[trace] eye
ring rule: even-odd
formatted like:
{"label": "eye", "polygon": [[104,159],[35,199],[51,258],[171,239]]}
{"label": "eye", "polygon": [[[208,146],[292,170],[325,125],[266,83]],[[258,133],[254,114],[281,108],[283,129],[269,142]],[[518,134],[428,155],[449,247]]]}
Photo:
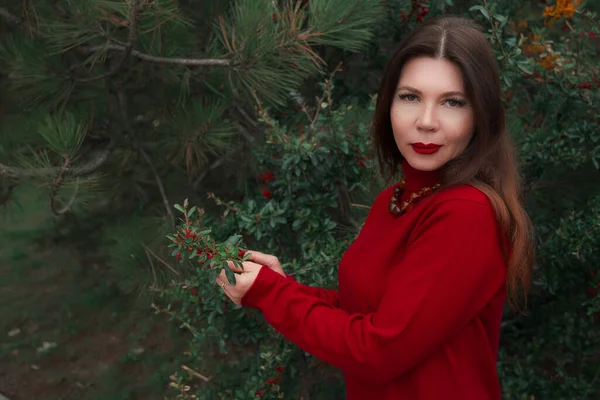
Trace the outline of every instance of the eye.
{"label": "eye", "polygon": [[405,100],[411,102],[414,100],[416,100],[417,96],[413,94],[400,94],[399,97],[400,99]]}
{"label": "eye", "polygon": [[463,100],[457,99],[448,99],[447,102],[450,107],[455,108],[462,107],[467,103]]}

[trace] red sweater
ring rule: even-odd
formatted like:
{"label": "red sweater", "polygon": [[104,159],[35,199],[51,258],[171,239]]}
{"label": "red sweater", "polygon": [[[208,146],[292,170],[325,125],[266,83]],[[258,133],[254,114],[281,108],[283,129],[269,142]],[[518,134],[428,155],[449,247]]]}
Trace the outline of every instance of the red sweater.
{"label": "red sweater", "polygon": [[[501,320],[505,296],[506,267],[493,209],[485,194],[471,186],[461,186],[439,191],[417,202],[414,208],[397,218],[387,211],[394,184],[378,195],[358,236],[342,257],[338,271],[339,291],[308,286],[281,275],[268,268],[261,269],[256,280],[242,299],[242,305],[261,310],[267,322],[302,349],[343,371],[348,400],[376,399],[381,400],[474,400],[501,399],[496,366]],[[404,163],[407,193],[438,181],[438,173],[417,171]]]}

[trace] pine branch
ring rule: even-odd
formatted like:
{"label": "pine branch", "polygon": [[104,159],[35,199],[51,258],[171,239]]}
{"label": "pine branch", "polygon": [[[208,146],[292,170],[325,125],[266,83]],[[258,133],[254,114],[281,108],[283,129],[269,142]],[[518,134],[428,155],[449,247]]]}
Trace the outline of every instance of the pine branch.
{"label": "pine branch", "polygon": [[94,77],[88,78],[78,79],[79,82],[92,82],[106,78],[116,74],[120,71],[131,54],[136,43],[138,35],[138,26],[139,16],[141,9],[141,0],[129,0],[129,7],[128,22],[129,32],[128,41],[122,52],[121,57],[109,72]]}
{"label": "pine branch", "polygon": [[[183,58],[172,58],[149,55],[136,50],[132,50],[130,55],[146,61],[164,64],[171,64],[187,66],[227,66],[231,65],[231,60],[223,59],[205,59]],[[80,52],[88,54],[101,50],[125,51],[126,46],[117,44],[107,44],[109,45],[104,45],[89,47],[83,47],[79,49]]]}
{"label": "pine branch", "polygon": [[85,164],[79,167],[63,166],[63,167],[31,169],[23,169],[11,167],[4,164],[0,163],[0,177],[15,179],[32,177],[47,176],[59,174],[64,169],[66,175],[67,173],[71,176],[78,176],[90,174],[102,166],[106,162],[111,151],[114,146],[114,141],[111,141],[105,149],[100,152],[93,158]]}

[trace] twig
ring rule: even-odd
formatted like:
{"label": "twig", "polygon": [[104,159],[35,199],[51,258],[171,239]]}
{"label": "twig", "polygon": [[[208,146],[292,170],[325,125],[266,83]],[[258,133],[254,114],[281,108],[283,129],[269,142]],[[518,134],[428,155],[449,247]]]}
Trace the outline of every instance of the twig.
{"label": "twig", "polygon": [[33,169],[33,170],[14,168],[0,163],[0,177],[10,178],[13,179],[40,176],[54,175],[59,173],[64,170],[71,176],[76,176],[85,175],[93,172],[103,165],[106,161],[115,144],[112,140],[105,149],[100,152],[86,164],[79,167],[73,167],[69,166]]}
{"label": "twig", "polygon": [[173,317],[182,323],[182,325],[192,332],[195,335],[199,335],[199,332],[193,327],[188,323],[173,313],[156,305],[156,304],[152,303],[151,307],[157,311],[163,313],[164,313]]}
{"label": "twig", "polygon": [[163,200],[163,203],[171,221],[172,225],[174,226],[176,225],[174,216],[171,210],[170,203],[168,199],[162,182],[149,156],[141,146],[138,146],[138,149],[147,163],[151,170],[155,176],[156,182]]}
{"label": "twig", "polygon": [[6,9],[2,7],[0,7],[0,16],[1,16],[8,21],[7,22],[17,25],[21,24],[22,20],[19,18],[13,15]]}
{"label": "twig", "polygon": [[492,30],[494,37],[498,44],[502,53],[503,57],[503,61],[506,65],[507,60],[509,59],[509,55],[508,54],[504,48],[503,43],[498,36],[497,27],[494,20],[492,15],[490,15],[490,10],[486,1],[487,0],[484,0],[484,6],[489,16],[489,20],[492,26]]}
{"label": "twig", "polygon": [[192,185],[193,190],[198,190],[201,182],[208,174],[208,172],[213,170],[224,163],[225,159],[225,157],[221,157],[214,162],[207,168],[202,171],[202,172],[194,182]]}
{"label": "twig", "polygon": [[206,382],[209,382],[210,378],[205,376],[201,374],[189,367],[185,365],[183,365],[180,367],[189,373],[201,379]]}
{"label": "twig", "polygon": [[61,215],[69,211],[73,204],[77,196],[79,189],[79,185],[78,183],[75,187],[74,192],[69,201],[62,209],[57,211],[59,215],[60,214]]}
{"label": "twig", "polygon": [[239,212],[239,209],[224,202],[216,196],[213,192],[208,192],[210,193],[207,193],[208,198],[209,198],[215,201],[217,205],[222,205],[234,212],[237,213]]}
{"label": "twig", "polygon": [[55,181],[52,189],[50,195],[50,207],[52,211],[55,215],[60,215],[66,212],[64,208],[61,213],[56,209],[55,200],[56,195],[61,183],[64,179],[69,167],[70,163],[70,158],[66,155],[64,164],[59,173]]}
{"label": "twig", "polygon": [[76,79],[80,82],[92,82],[106,78],[115,74],[121,70],[129,56],[130,56],[137,41],[138,31],[138,22],[141,9],[141,4],[140,0],[129,0],[129,5],[128,22],[129,32],[128,41],[118,62],[106,73],[95,77]]}
{"label": "twig", "polygon": [[143,247],[159,261],[165,265],[168,268],[176,275],[179,275],[179,273],[165,261],[159,257],[149,248],[144,244],[142,242]]}
{"label": "twig", "polygon": [[[174,64],[188,66],[229,66],[232,61],[225,59],[204,59],[182,58],[173,58],[154,56],[140,52],[136,50],[132,50],[130,54],[133,56],[146,61],[165,64]],[[100,50],[107,50],[124,51],[126,46],[114,44],[104,45],[78,49],[80,51],[86,53],[94,52]]]}
{"label": "twig", "polygon": [[370,209],[371,207],[366,205],[353,203],[350,203],[351,206],[356,207]]}
{"label": "twig", "polygon": [[41,34],[38,29],[32,26],[26,22],[10,13],[6,8],[0,6],[0,16],[4,18],[8,23],[15,25],[22,25],[26,27],[35,37],[40,38]]}
{"label": "twig", "polygon": [[158,286],[156,273],[153,262],[151,258],[147,248],[146,247],[145,251],[151,267],[154,279],[155,286]]}

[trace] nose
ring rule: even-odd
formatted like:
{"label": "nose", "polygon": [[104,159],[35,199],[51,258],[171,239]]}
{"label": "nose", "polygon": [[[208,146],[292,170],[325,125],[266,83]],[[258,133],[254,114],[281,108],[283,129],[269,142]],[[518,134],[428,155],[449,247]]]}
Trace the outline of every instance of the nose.
{"label": "nose", "polygon": [[422,131],[429,132],[437,131],[439,128],[439,122],[435,110],[435,105],[428,105],[430,106],[424,104],[420,113],[417,120],[417,128]]}

